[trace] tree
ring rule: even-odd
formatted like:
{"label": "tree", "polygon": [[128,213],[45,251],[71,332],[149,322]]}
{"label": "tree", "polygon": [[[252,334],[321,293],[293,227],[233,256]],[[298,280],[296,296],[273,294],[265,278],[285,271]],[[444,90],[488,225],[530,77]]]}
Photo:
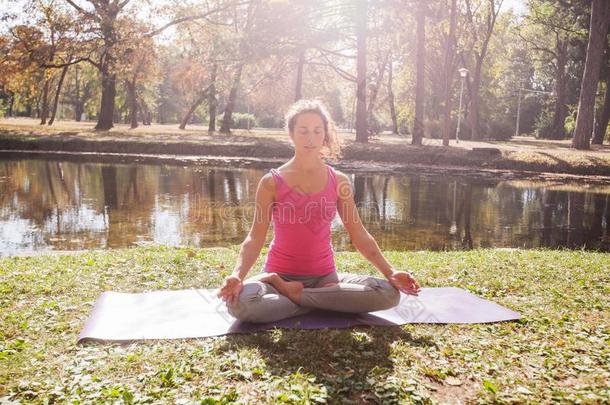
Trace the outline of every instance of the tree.
{"label": "tree", "polygon": [[578,25],[579,13],[564,5],[554,1],[544,0],[531,0],[529,4],[529,12],[518,32],[519,37],[523,40],[534,56],[541,64],[538,68],[538,76],[543,75],[547,65],[552,68],[554,95],[552,119],[550,126],[540,129],[542,138],[557,139],[565,139],[565,120],[567,116],[568,94],[568,83],[570,76],[570,51],[574,46],[574,42],[580,35]]}
{"label": "tree", "polygon": [[239,43],[239,58],[233,74],[233,78],[229,94],[225,108],[220,132],[227,134],[231,132],[232,116],[234,109],[243,71],[246,64],[251,37],[249,38],[251,28],[254,22],[256,7],[259,3],[256,1],[252,1],[247,6],[245,18],[245,22]]}
{"label": "tree", "polygon": [[610,19],[610,2],[607,0],[593,0],[591,10],[589,37],[586,57],[585,68],[582,79],[577,114],[576,125],[572,141],[572,147],[578,149],[590,149],[589,141],[591,137],[593,128],[594,106],[600,71]]}
{"label": "tree", "polygon": [[367,120],[366,89],[366,77],[367,73],[366,56],[367,20],[367,16],[368,0],[357,0],[356,19],[355,23],[356,29],[357,54],[356,71],[357,71],[356,78],[357,85],[356,96],[356,142],[364,143],[368,142],[368,125]]}
{"label": "tree", "polygon": [[442,129],[443,145],[448,147],[451,127],[451,101],[453,85],[453,80],[455,68],[455,51],[456,37],[457,13],[457,0],[451,0],[449,23],[449,30],[445,42],[445,50],[443,70],[444,71],[443,84],[443,95],[444,99],[443,118],[443,125]]}
{"label": "tree", "polygon": [[610,118],[610,42],[607,41],[605,53],[605,62],[602,71],[605,78],[605,93],[602,107],[599,111],[596,121],[596,125],[592,143],[600,145],[602,144],[605,136]]}
{"label": "tree", "polygon": [[471,139],[476,140],[481,140],[480,113],[480,89],[482,70],[487,54],[489,44],[503,0],[465,0],[466,8],[466,18],[470,28],[471,38],[467,53],[472,55],[472,60],[470,72],[467,79],[470,103],[469,118],[471,129]]}
{"label": "tree", "polygon": [[[81,19],[88,22],[90,26],[89,31],[98,33],[100,46],[96,47],[99,52],[95,61],[92,57],[86,59],[100,71],[102,86],[100,110],[96,130],[107,130],[113,127],[113,121],[115,105],[117,74],[117,64],[119,60],[117,53],[117,47],[120,43],[121,33],[118,28],[122,26],[119,23],[127,7],[131,0],[87,0],[88,7],[82,7],[73,0],[66,0],[79,14]],[[216,13],[225,10],[238,2],[228,2],[217,7],[210,7],[201,12],[197,12],[186,16],[178,16],[160,27],[147,32],[145,36],[152,37],[158,35],[171,26],[189,21],[204,20]]]}
{"label": "tree", "polygon": [[[123,81],[125,90],[127,96],[128,116],[128,120],[132,129],[137,128],[138,124],[139,98],[139,87],[142,81],[152,81],[156,73],[156,54],[153,39],[149,36],[141,35],[149,30],[148,26],[138,22],[139,21],[126,18],[116,24],[127,24],[129,28],[125,27],[120,30],[123,34],[120,43],[117,47],[116,54],[119,58],[119,62],[117,68],[117,77]],[[145,114],[141,114],[144,122],[145,120]]]}
{"label": "tree", "polygon": [[417,13],[417,51],[415,60],[417,76],[416,80],[415,113],[412,141],[412,145],[421,145],[424,134],[424,118],[425,96],[425,24],[427,7],[426,2],[420,0],[418,4]]}

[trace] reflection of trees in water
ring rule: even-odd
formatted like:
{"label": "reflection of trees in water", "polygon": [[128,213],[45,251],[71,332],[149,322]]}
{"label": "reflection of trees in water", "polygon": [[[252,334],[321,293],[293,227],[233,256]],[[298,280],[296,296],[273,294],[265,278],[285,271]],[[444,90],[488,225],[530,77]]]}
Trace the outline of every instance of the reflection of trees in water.
{"label": "reflection of trees in water", "polygon": [[560,247],[598,249],[608,250],[610,246],[605,237],[607,230],[607,204],[608,194],[577,192],[578,191],[561,192],[547,189],[543,191],[541,220],[542,224],[541,231],[540,246],[547,247]]}
{"label": "reflection of trees in water", "polygon": [[416,227],[418,222],[418,217],[421,186],[420,184],[421,180],[419,176],[412,176],[409,184],[410,208],[408,222],[410,224],[414,227]]}
{"label": "reflection of trees in water", "polygon": [[543,196],[541,200],[542,204],[542,218],[541,237],[541,245],[544,247],[548,247],[552,246],[553,217],[554,212],[556,207],[557,193],[552,190],[543,190]]}
{"label": "reflection of trees in water", "polygon": [[117,183],[117,167],[113,165],[111,166],[102,166],[101,171],[103,190],[104,205],[105,209],[106,229],[107,236],[106,243],[107,247],[114,248],[121,247],[124,240],[121,229],[123,224],[119,213],[117,212],[118,208]]}
{"label": "reflection of trees in water", "polygon": [[[264,172],[255,169],[237,170],[210,168],[189,168],[155,165],[118,165],[78,164],[62,161],[25,160],[0,162],[0,221],[16,218],[28,220],[40,237],[36,246],[47,243],[61,249],[128,246],[142,240],[154,240],[156,230],[163,242],[200,245],[240,243],[246,235],[253,219],[255,186]],[[383,249],[467,249],[477,246],[557,247],[562,246],[610,249],[608,233],[609,205],[607,194],[572,191],[560,191],[539,187],[522,188],[493,183],[483,183],[461,180],[454,195],[453,180],[413,176],[396,177],[355,175],[353,179],[354,195],[363,222]],[[348,235],[334,227],[333,242],[338,249],[350,248]],[[171,222],[167,228],[158,220]],[[455,233],[451,229],[455,217]]]}
{"label": "reflection of trees in water", "polygon": [[114,166],[103,166],[101,170],[102,178],[103,190],[104,204],[105,208],[109,211],[113,211],[118,208],[117,185],[117,168]]}
{"label": "reflection of trees in water", "polygon": [[566,246],[572,248],[577,247],[581,247],[583,243],[582,233],[585,196],[584,193],[574,192],[568,192],[568,220],[566,229],[567,231],[567,236]]}
{"label": "reflection of trees in water", "polygon": [[252,219],[247,216],[248,212],[253,212],[253,208],[247,205],[254,203],[254,195],[250,196],[248,187],[243,184],[250,182],[255,183],[259,181],[258,174],[251,171],[242,171],[222,170],[211,168],[200,172],[192,172],[190,181],[193,185],[189,199],[188,221],[185,221],[185,233],[196,243],[213,242],[218,243],[230,241],[240,243],[247,232],[247,227]]}
{"label": "reflection of trees in water", "polygon": [[464,227],[463,225],[464,235],[462,241],[462,247],[469,249],[473,249],[473,243],[471,229],[471,214],[472,192],[472,185],[467,183],[464,187],[463,209]]}
{"label": "reflection of trees in water", "polygon": [[593,213],[591,217],[591,222],[588,233],[590,242],[595,242],[601,243],[602,239],[602,235],[603,229],[602,225],[604,217],[604,210],[606,207],[606,202],[607,196],[602,195],[597,193],[591,195],[593,202]]}

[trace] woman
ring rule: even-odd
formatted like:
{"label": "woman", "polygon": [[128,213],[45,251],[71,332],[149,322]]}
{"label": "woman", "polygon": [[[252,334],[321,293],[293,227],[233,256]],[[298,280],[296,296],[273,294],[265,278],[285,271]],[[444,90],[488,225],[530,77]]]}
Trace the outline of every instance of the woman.
{"label": "woman", "polygon": [[[288,131],[294,147],[294,156],[277,170],[273,169],[260,180],[256,193],[255,217],[250,232],[242,244],[234,271],[225,281],[218,294],[226,303],[229,313],[238,319],[251,322],[269,322],[305,313],[317,308],[336,311],[360,313],[387,309],[399,304],[400,291],[417,296],[421,289],[417,282],[409,273],[397,270],[386,260],[374,238],[363,227],[354,201],[352,188],[348,177],[325,163],[323,157],[327,155],[334,156],[338,155],[338,143],[332,120],[323,104],[316,100],[300,100],[293,105],[286,116]],[[384,275],[385,279],[336,272],[331,239],[330,225],[337,212],[340,216],[354,246],[367,259]],[[263,273],[243,281],[256,261],[265,242],[270,221],[274,224],[274,235],[266,259]]]}

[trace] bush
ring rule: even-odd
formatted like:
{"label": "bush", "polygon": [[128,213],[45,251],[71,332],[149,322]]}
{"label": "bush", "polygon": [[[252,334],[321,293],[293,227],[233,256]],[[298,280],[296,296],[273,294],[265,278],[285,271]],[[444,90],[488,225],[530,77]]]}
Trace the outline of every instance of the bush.
{"label": "bush", "polygon": [[553,112],[546,110],[541,113],[537,118],[534,127],[534,134],[536,138],[549,139],[553,139],[552,128],[552,122],[553,118],[552,116]]}
{"label": "bush", "polygon": [[565,134],[571,136],[573,133],[575,129],[576,121],[576,114],[574,114],[574,109],[575,107],[570,106],[568,109],[568,114],[565,119],[564,124]]}
{"label": "bush", "polygon": [[426,137],[436,139],[442,139],[442,120],[438,119],[429,119],[425,121],[425,128],[424,132]]}
{"label": "bush", "polygon": [[498,140],[507,140],[511,138],[514,130],[513,125],[505,120],[498,120],[496,121],[490,121],[486,126],[486,134],[489,139]]}
{"label": "bush", "polygon": [[410,124],[411,120],[411,116],[409,112],[405,107],[397,112],[398,129],[400,134],[410,134],[411,132]]}
{"label": "bush", "polygon": [[374,114],[369,117],[368,127],[369,131],[370,134],[374,136],[380,134],[383,130],[383,124],[377,115]]}
{"label": "bush", "polygon": [[258,126],[262,127],[263,128],[283,128],[284,126],[284,122],[283,118],[270,115],[266,115],[261,117],[257,120],[258,122]]}
{"label": "bush", "polygon": [[[249,113],[242,113],[234,112],[232,115],[232,122],[231,129],[243,129],[252,128],[257,126],[256,118],[253,114]],[[218,128],[222,127],[223,122],[223,118],[221,116],[217,121]]]}
{"label": "bush", "polygon": [[6,116],[8,109],[8,104],[5,99],[0,99],[0,118],[4,118]]}

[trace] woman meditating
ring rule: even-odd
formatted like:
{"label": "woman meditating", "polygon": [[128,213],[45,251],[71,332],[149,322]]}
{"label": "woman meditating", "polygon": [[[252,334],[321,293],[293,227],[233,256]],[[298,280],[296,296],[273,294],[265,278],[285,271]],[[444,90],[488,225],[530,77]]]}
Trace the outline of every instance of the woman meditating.
{"label": "woman meditating", "polygon": [[[236,266],[233,272],[225,281],[218,294],[226,303],[229,313],[240,320],[257,323],[274,321],[319,309],[355,313],[371,312],[391,308],[399,303],[400,291],[417,296],[421,289],[417,282],[409,273],[397,270],[386,260],[374,238],[364,228],[357,211],[349,178],[325,163],[324,157],[338,155],[339,147],[334,125],[324,105],[316,100],[300,100],[293,105],[286,116],[288,131],[294,147],[294,157],[277,169],[272,169],[260,181],[257,188],[254,220],[250,231],[241,246]],[[361,275],[337,273],[331,239],[331,223],[337,212],[356,249],[384,275],[385,279]],[[261,274],[245,280],[247,274],[256,261],[266,240],[266,233],[273,220],[274,236]]]}

